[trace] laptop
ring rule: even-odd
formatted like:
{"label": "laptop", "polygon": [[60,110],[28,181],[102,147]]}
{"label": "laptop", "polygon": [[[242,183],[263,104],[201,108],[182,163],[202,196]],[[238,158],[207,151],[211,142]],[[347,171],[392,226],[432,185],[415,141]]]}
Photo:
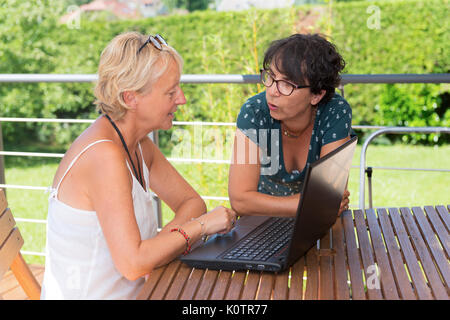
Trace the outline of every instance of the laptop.
{"label": "laptop", "polygon": [[244,216],[237,220],[235,227],[227,234],[216,234],[193,249],[188,255],[183,256],[179,259],[191,267],[206,269],[221,270],[258,270],[278,272],[287,269],[300,258],[324,236],[334,224],[337,218],[342,198],[347,185],[349,172],[358,137],[355,136],[333,151],[311,164],[307,164],[305,177],[295,219],[288,217]]}

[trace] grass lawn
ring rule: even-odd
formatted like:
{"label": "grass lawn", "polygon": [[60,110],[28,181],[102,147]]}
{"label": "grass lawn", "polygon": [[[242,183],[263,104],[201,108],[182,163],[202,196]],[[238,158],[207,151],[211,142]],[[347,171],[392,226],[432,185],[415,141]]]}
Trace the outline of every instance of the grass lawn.
{"label": "grass lawn", "polygon": [[[373,175],[373,203],[375,207],[423,206],[425,205],[450,204],[450,172],[438,172],[379,170],[375,169]],[[366,165],[372,166],[446,169],[450,169],[450,145],[435,147],[397,145],[389,146],[384,146],[370,145],[366,157]],[[228,197],[227,188],[228,164],[198,164],[174,163],[175,167],[202,196],[211,196]],[[59,160],[34,158],[27,159],[12,157],[8,157],[6,164],[6,183],[17,185],[50,186]],[[48,193],[33,190],[7,189],[8,204],[16,218],[41,219],[46,219]],[[27,251],[43,252],[45,247],[45,224],[22,222],[17,222],[26,242],[22,250]],[[351,207],[357,207],[359,199],[359,168],[353,168],[350,173],[349,190],[351,194]],[[163,224],[167,223],[173,216],[173,212],[163,204]],[[219,205],[229,206],[228,201],[206,200],[209,210]],[[27,256],[26,260],[30,263],[44,264],[44,258],[36,256]],[[353,160],[353,165],[359,165],[361,146],[358,146]],[[366,204],[368,197],[366,186]]]}

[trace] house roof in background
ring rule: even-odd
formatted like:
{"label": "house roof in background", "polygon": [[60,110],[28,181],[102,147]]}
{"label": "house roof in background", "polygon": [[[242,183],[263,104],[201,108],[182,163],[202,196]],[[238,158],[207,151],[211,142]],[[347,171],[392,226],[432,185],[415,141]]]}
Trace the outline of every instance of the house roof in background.
{"label": "house roof in background", "polygon": [[77,18],[84,12],[95,12],[108,11],[120,18],[133,19],[157,15],[161,10],[164,5],[161,0],[95,0],[91,2],[80,6],[70,6],[68,9],[68,13],[61,18],[60,22],[64,23]]}

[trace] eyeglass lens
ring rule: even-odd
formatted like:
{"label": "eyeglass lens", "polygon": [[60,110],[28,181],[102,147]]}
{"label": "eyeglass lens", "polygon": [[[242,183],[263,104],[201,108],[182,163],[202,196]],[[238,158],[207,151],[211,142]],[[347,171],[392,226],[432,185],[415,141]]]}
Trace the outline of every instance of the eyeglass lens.
{"label": "eyeglass lens", "polygon": [[150,37],[149,39],[152,43],[157,49],[162,50],[162,48],[161,43],[154,38],[155,37]]}
{"label": "eyeglass lens", "polygon": [[262,69],[261,74],[261,80],[263,84],[267,87],[271,87],[273,84],[273,82],[276,82],[276,85],[279,92],[283,95],[289,95],[293,92],[294,88],[295,87],[291,84],[283,80],[275,80],[271,74],[267,71]]}
{"label": "eyeglass lens", "polygon": [[157,34],[156,33],[155,37],[151,36],[149,36],[148,40],[142,45],[138,51],[138,53],[149,43],[151,42],[153,46],[159,50],[162,50],[162,45],[168,45],[167,43],[161,35]]}
{"label": "eyeglass lens", "polygon": [[166,46],[168,45],[164,38],[160,35],[158,34],[156,34],[155,37],[162,45],[166,45]]}

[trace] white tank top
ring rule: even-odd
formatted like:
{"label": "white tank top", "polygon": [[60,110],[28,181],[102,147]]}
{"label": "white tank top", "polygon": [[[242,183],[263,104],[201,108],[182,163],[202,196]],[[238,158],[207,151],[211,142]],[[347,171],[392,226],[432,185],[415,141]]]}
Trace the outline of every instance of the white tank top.
{"label": "white tank top", "polygon": [[[56,187],[52,191],[49,197],[45,270],[41,295],[41,299],[135,299],[144,284],[144,277],[134,281],[127,280],[115,267],[106,240],[104,236],[95,211],[87,211],[74,208],[58,200],[58,193],[59,187],[64,178],[77,160],[86,150],[98,143],[112,140],[99,140],[90,144],[73,159]],[[127,161],[127,165],[133,178],[132,193],[135,215],[142,241],[157,235],[157,218],[152,208],[152,197],[150,192],[146,192],[132,173]],[[142,156],[144,179],[147,187],[149,186],[149,172]],[[140,144],[139,147],[142,155],[142,150]]]}

